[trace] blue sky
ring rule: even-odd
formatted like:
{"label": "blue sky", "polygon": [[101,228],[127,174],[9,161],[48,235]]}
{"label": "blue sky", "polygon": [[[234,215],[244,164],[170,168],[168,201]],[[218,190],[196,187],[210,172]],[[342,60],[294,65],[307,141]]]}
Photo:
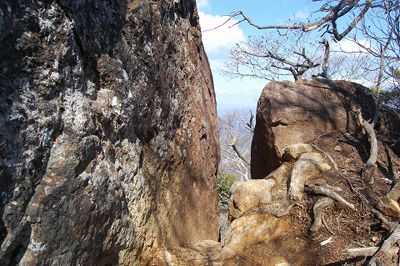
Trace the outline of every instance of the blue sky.
{"label": "blue sky", "polygon": [[[204,45],[209,57],[210,63],[213,73],[218,106],[218,110],[220,114],[232,109],[255,109],[257,101],[262,89],[268,82],[264,80],[252,79],[232,79],[221,74],[218,70],[219,66],[225,61],[231,48],[238,42],[245,41],[248,36],[263,33],[244,23],[231,27],[222,27],[212,31],[203,32],[203,39]],[[309,0],[253,0],[249,1],[239,0],[197,0],[198,7],[200,12],[200,20],[203,31],[219,25],[227,19],[223,16],[239,10],[243,11],[259,24],[281,24],[286,22],[290,19],[296,19],[305,20],[311,17],[312,11],[318,8]]]}

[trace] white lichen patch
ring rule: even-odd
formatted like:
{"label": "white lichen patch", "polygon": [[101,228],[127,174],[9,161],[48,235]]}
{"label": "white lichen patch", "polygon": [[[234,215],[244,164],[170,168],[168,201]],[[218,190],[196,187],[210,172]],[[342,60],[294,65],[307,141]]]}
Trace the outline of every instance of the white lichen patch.
{"label": "white lichen patch", "polygon": [[80,135],[85,135],[90,132],[94,129],[94,124],[91,115],[91,109],[89,100],[83,96],[82,92],[72,91],[68,91],[65,96],[65,110],[63,116],[65,123],[65,128],[74,128],[76,132]]}
{"label": "white lichen patch", "polygon": [[59,81],[61,78],[60,74],[56,72],[52,72],[50,76],[50,79],[54,81]]}
{"label": "white lichen patch", "polygon": [[52,190],[53,189],[49,186],[45,186],[44,189],[44,191],[46,195],[50,195]]}
{"label": "white lichen patch", "polygon": [[125,81],[129,80],[128,73],[127,75],[126,69],[125,71],[123,68],[122,73],[124,80],[127,80]]}
{"label": "white lichen patch", "polygon": [[36,240],[31,239],[31,241],[28,246],[28,250],[29,248],[32,252],[39,253],[46,250],[46,244],[39,242],[34,241]]}

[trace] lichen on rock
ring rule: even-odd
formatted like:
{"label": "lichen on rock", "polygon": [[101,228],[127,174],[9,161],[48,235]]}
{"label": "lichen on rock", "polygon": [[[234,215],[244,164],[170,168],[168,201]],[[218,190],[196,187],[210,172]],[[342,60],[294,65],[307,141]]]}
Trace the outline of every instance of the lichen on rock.
{"label": "lichen on rock", "polygon": [[202,44],[195,2],[191,0],[173,1],[50,1],[7,1],[0,2],[0,178],[1,182],[0,233],[0,264],[38,265],[43,264],[63,265],[132,264],[152,260],[153,251],[174,245],[184,245],[207,239],[218,240],[218,196],[216,190],[216,174],[219,156],[215,98],[210,68]]}

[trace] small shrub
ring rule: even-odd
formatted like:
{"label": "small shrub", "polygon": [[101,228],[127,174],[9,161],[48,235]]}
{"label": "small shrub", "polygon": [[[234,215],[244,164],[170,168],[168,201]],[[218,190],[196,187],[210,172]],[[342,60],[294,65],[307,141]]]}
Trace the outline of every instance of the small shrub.
{"label": "small shrub", "polygon": [[221,204],[226,205],[230,196],[230,195],[229,191],[231,187],[236,181],[236,179],[234,175],[226,173],[219,173],[217,176],[217,186]]}

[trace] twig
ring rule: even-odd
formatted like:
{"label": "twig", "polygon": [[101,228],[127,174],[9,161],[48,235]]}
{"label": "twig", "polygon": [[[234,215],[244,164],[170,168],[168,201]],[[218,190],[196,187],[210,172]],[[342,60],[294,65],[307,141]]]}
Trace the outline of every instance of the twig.
{"label": "twig", "polygon": [[318,141],[320,138],[328,136],[336,132],[337,131],[331,131],[320,135],[315,139],[313,139],[315,140],[311,143],[315,145]]}
{"label": "twig", "polygon": [[361,204],[364,200],[367,204],[368,202],[368,200],[356,189],[355,189],[353,185],[349,179],[343,175],[339,173],[338,173],[340,177],[341,177],[346,180],[352,192],[358,196],[359,198],[360,200],[361,198]]}
{"label": "twig", "polygon": [[336,220],[337,227],[336,225],[337,232],[338,231],[342,230],[341,229],[339,220],[342,215],[343,211],[342,209],[340,213],[337,217]]}
{"label": "twig", "polygon": [[309,32],[324,26],[324,25],[331,24],[332,26],[332,30],[327,29],[327,32],[332,33],[335,39],[339,41],[345,37],[350,31],[354,29],[357,24],[363,19],[365,15],[372,5],[372,0],[366,0],[364,7],[353,19],[347,26],[345,30],[341,33],[338,32],[338,28],[335,21],[344,16],[356,8],[359,5],[355,4],[359,1],[351,1],[352,3],[349,3],[350,1],[342,0],[336,5],[327,8],[321,8],[319,11],[327,12],[328,14],[318,20],[307,23],[292,24],[286,25],[269,25],[263,26],[255,23],[241,11],[236,12],[231,15],[231,17],[239,17],[239,20],[234,25],[239,23],[246,22],[250,25],[258,29],[264,30],[271,29],[298,29],[304,32]]}

